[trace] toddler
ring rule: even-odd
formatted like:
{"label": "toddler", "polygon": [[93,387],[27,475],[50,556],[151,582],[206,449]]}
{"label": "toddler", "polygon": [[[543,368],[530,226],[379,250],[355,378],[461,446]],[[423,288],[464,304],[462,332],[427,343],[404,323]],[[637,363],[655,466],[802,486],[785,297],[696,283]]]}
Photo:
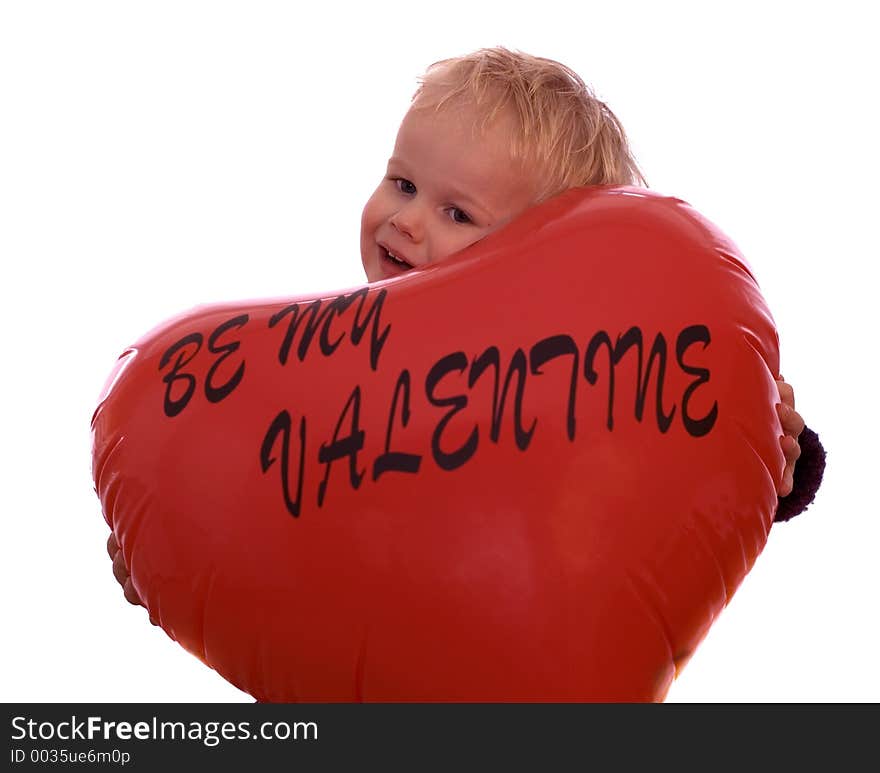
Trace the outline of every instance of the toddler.
{"label": "toddler", "polygon": [[[361,224],[361,256],[367,279],[371,282],[395,276],[413,268],[440,261],[478,241],[527,209],[569,188],[596,185],[647,185],[629,149],[625,131],[616,117],[575,72],[558,62],[498,47],[434,63],[426,71],[401,124],[385,176],[364,207]],[[802,417],[795,411],[793,389],[781,380],[779,414],[784,433],[781,443],[787,464],[777,493],[783,498],[792,492],[794,465],[801,452],[797,439],[805,427]]]}
{"label": "toddler", "polygon": [[[366,204],[362,214],[360,244],[363,267],[370,282],[385,279],[445,259],[506,224],[528,208],[570,188],[595,185],[646,185],[619,121],[572,70],[557,62],[498,47],[435,63],[428,68],[401,123],[386,174]],[[779,381],[779,415],[784,434],[780,441],[787,464],[777,494],[784,498],[792,492],[795,462],[800,455],[799,439],[805,423],[795,409],[793,390],[783,381]],[[114,536],[107,541],[115,573],[130,603],[140,603]]]}
{"label": "toddler", "polygon": [[629,150],[624,130],[612,112],[594,96],[577,74],[557,62],[497,48],[435,63],[428,68],[401,124],[386,175],[363,209],[361,236],[362,261],[369,281],[384,279],[415,267],[437,262],[481,239],[534,205],[572,187],[608,184],[635,185],[646,184]]}

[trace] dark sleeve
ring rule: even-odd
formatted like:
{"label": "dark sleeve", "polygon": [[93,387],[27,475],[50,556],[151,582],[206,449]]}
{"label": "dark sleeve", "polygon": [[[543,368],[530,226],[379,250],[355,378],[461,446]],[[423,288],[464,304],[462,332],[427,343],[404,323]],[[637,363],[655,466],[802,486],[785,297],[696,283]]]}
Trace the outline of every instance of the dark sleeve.
{"label": "dark sleeve", "polygon": [[814,500],[824,474],[826,459],[826,454],[817,434],[806,426],[798,439],[801,450],[801,454],[795,465],[793,479],[793,489],[789,495],[779,500],[775,521],[786,521],[803,512]]}

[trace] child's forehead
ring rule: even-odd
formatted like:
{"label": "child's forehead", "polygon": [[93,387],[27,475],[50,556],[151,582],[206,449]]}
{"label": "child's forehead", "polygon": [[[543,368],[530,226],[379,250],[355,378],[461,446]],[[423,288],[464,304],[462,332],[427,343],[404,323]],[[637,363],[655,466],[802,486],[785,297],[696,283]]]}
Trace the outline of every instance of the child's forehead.
{"label": "child's forehead", "polygon": [[543,148],[538,126],[527,127],[520,111],[502,92],[492,93],[491,89],[481,94],[459,93],[448,99],[433,99],[430,90],[416,96],[400,126],[420,123],[434,129],[434,142],[438,145],[481,154],[488,151],[492,159],[509,167],[509,171],[515,172],[521,185],[544,187],[548,173],[549,157]]}
{"label": "child's forehead", "polygon": [[496,206],[515,191],[537,188],[538,178],[529,167],[516,160],[511,153],[510,128],[502,121],[496,121],[484,126],[477,124],[474,115],[466,111],[443,109],[439,111],[410,110],[402,122],[389,166],[400,173],[413,176],[417,187],[436,187],[438,195],[459,194],[478,197]]}
{"label": "child's forehead", "polygon": [[511,116],[506,112],[488,116],[480,107],[469,102],[458,102],[454,104],[447,103],[437,107],[427,107],[415,104],[408,110],[401,123],[395,149],[402,146],[419,147],[423,150],[434,148],[456,148],[460,151],[489,152],[492,157],[501,157],[507,162],[511,162],[515,127]]}
{"label": "child's forehead", "polygon": [[509,128],[500,120],[484,126],[470,108],[459,110],[443,109],[439,111],[410,110],[401,123],[394,149],[394,157],[427,163],[431,161],[454,168],[461,166],[477,167],[492,166],[499,164],[510,165],[511,161]]}
{"label": "child's forehead", "polygon": [[518,124],[516,111],[510,101],[509,96],[497,89],[491,88],[479,92],[463,91],[450,94],[431,88],[427,83],[413,100],[407,114],[423,114],[439,120],[449,117],[458,118],[461,125],[476,135],[480,135],[501,125],[510,131]]}

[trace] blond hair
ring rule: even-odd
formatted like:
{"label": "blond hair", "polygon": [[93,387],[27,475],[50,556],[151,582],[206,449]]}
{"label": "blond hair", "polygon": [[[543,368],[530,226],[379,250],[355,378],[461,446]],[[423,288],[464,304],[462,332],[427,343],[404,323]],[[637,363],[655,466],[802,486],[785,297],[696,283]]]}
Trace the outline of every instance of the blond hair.
{"label": "blond hair", "polygon": [[470,54],[433,63],[419,79],[419,87],[413,97],[412,109],[438,109],[465,103],[474,105],[481,115],[480,129],[505,113],[513,118],[511,157],[542,177],[539,201],[573,187],[609,184],[646,186],[645,180],[631,152],[624,129],[618,119],[573,70],[556,61],[497,47],[481,49]]}

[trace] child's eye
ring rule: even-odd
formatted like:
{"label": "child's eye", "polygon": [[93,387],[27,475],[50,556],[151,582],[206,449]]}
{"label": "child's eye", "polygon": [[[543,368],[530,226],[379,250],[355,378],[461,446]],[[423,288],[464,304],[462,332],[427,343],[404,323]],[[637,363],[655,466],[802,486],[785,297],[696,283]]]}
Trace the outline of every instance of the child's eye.
{"label": "child's eye", "polygon": [[394,181],[401,192],[408,195],[412,195],[416,193],[416,188],[414,184],[408,180],[401,178],[396,178]]}
{"label": "child's eye", "polygon": [[473,221],[467,213],[460,209],[452,206],[448,211],[451,218],[454,222],[464,224],[472,223]]}

